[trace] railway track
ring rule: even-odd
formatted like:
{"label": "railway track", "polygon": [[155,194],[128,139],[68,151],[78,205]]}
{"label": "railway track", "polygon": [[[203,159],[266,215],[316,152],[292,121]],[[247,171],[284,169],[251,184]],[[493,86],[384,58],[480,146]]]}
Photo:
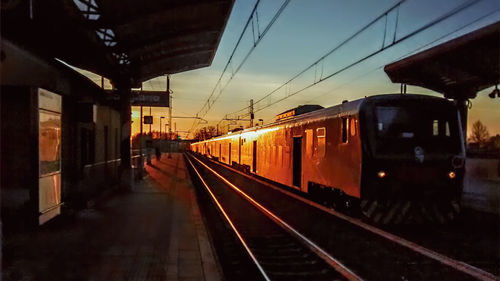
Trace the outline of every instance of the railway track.
{"label": "railway track", "polygon": [[[321,249],[305,238],[296,234],[292,228],[254,201],[230,190],[216,177],[204,168],[201,163],[187,158],[192,170],[197,177],[209,196],[232,229],[260,276],[256,275],[255,270],[250,269],[245,257],[239,257],[237,247],[226,237],[222,243],[231,249],[225,252],[238,261],[232,265],[240,268],[232,268],[238,272],[230,272],[228,280],[254,280],[309,280],[363,280],[326,253],[321,253]],[[254,277],[242,276],[241,272],[246,272]]]}
{"label": "railway track", "polygon": [[[338,213],[313,202],[304,203],[308,200],[282,190],[269,188],[269,183],[257,180],[249,184],[247,175],[232,171],[217,164],[206,161],[209,165],[203,163],[199,160],[193,160],[206,175],[225,182],[226,188],[239,189],[268,209],[274,214],[284,220],[300,234],[313,243],[326,254],[336,257],[336,260],[351,271],[368,280],[499,280],[497,276],[465,263],[455,260],[397,236],[357,220]],[[231,183],[226,179],[231,177]]]}

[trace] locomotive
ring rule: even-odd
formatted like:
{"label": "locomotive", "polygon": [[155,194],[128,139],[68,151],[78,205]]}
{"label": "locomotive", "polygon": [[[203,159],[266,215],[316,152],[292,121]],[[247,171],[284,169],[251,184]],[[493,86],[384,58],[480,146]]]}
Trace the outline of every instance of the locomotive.
{"label": "locomotive", "polygon": [[463,184],[465,155],[463,130],[457,109],[451,101],[433,96],[401,94],[388,94],[367,97],[326,108],[315,105],[301,106],[277,115],[274,123],[246,129],[191,144],[191,151],[258,176],[300,191],[311,198],[340,210],[355,210],[371,222],[383,224],[416,223],[430,222],[443,223],[453,220],[460,212],[460,198]]}

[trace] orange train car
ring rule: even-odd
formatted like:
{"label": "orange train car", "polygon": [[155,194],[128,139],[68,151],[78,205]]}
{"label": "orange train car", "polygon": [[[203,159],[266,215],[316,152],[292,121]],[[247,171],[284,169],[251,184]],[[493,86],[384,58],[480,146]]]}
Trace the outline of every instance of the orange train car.
{"label": "orange train car", "polygon": [[243,130],[191,144],[192,151],[239,169],[307,193],[312,198],[338,209],[360,210],[364,217],[378,223],[423,222],[431,221],[442,223],[453,219],[460,211],[459,201],[463,183],[465,152],[460,121],[456,107],[448,100],[431,96],[391,94],[368,97],[327,108],[310,105],[302,106],[277,115],[275,123]]}

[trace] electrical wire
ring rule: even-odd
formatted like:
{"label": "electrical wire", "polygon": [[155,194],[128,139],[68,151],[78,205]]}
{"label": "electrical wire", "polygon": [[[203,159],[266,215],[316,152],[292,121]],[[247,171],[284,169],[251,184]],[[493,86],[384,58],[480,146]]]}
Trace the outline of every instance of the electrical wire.
{"label": "electrical wire", "polygon": [[[259,23],[257,23],[257,37],[256,41],[254,35],[254,43],[243,59],[236,68],[231,70],[231,76],[224,86],[220,86],[223,78],[230,65],[232,67],[234,55],[240,44],[244,35],[246,32],[251,22],[254,30],[254,25],[253,20],[255,16],[258,19],[257,9],[261,0],[257,0],[247,21],[244,28],[239,37],[220,76],[211,93],[202,107],[195,116],[202,117],[203,119],[224,91],[227,86],[234,77],[236,75],[255,49],[282,13],[291,0],[285,0],[261,33],[259,29]],[[195,120],[190,130],[191,133],[199,123],[199,121]],[[214,97],[215,94],[218,87],[220,87],[218,94]]]}
{"label": "electrical wire", "polygon": [[[336,75],[349,69],[394,46],[439,23],[464,10],[481,1],[482,0],[472,0],[466,2],[438,18],[433,20],[417,29],[413,31],[385,46],[384,46],[368,55],[324,77],[322,77],[318,80],[292,93],[288,94],[284,97],[268,103],[256,109],[254,108],[254,113],[258,112],[300,93]],[[294,80],[315,66],[348,42],[353,39],[376,22],[386,16],[392,11],[400,6],[405,0],[402,0],[397,3],[348,38],[332,49],[320,58],[274,90],[255,102],[253,106],[261,104],[265,99],[270,97],[279,90],[285,86],[288,85]],[[243,113],[249,109],[246,107],[230,114],[227,116],[236,115],[239,117],[233,119],[245,118],[249,113]],[[399,17],[399,9],[397,9],[398,15]],[[396,33],[396,28],[394,33]]]}
{"label": "electrical wire", "polygon": [[[467,27],[480,21],[500,11],[500,8],[495,10],[491,11],[476,19],[463,25],[427,43],[399,57],[393,61],[398,61],[410,55],[414,54],[443,39],[466,28]],[[322,94],[311,99],[305,103],[309,103],[319,98],[332,93],[332,90],[338,89],[346,85],[350,84],[354,81],[357,81],[369,75],[374,72],[383,68],[387,64],[382,64],[352,79],[347,82],[340,85],[331,90],[327,93]]]}

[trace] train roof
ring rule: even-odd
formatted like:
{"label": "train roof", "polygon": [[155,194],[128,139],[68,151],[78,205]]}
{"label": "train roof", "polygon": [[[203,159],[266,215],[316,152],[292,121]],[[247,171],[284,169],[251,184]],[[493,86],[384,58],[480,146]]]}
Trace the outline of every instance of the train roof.
{"label": "train roof", "polygon": [[443,98],[433,96],[417,94],[396,94],[384,94],[369,96],[351,101],[347,101],[337,105],[305,113],[281,120],[276,121],[268,124],[245,129],[236,132],[232,132],[227,134],[210,139],[208,140],[225,138],[243,134],[265,128],[268,128],[288,123],[293,124],[304,122],[311,122],[316,120],[329,118],[340,115],[351,115],[359,112],[362,106],[374,102],[387,100],[393,100],[396,98],[399,100],[423,100],[448,103],[451,104],[451,102]]}

